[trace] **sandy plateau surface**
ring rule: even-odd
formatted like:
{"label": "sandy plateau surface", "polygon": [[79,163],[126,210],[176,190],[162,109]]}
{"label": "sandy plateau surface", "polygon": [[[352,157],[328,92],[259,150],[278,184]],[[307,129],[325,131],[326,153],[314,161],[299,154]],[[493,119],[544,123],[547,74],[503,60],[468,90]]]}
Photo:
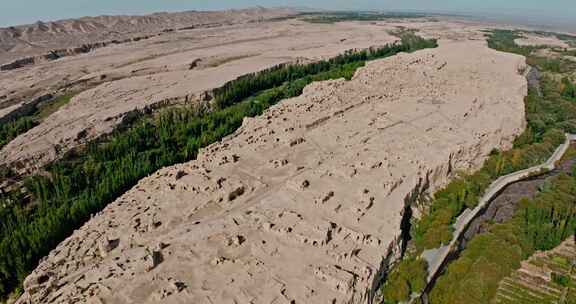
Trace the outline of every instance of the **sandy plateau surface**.
{"label": "sandy plateau surface", "polygon": [[[203,150],[197,160],[163,169],[146,178],[92,219],[54,250],[26,280],[24,294],[17,303],[361,303],[371,288],[384,256],[396,246],[400,231],[401,214],[406,196],[419,185],[431,191],[446,183],[457,171],[478,168],[493,148],[507,149],[525,126],[523,97],[527,94],[526,78],[518,72],[526,67],[524,57],[489,50],[484,41],[474,41],[449,33],[456,39],[440,41],[440,47],[371,62],[350,81],[339,80],[315,83],[306,88],[303,96],[283,101],[256,118],[247,119],[235,134]],[[355,39],[354,45],[389,39],[385,34],[373,35],[369,28],[342,23],[350,32],[332,33],[315,27],[286,23],[287,40],[309,41],[310,49],[321,55],[341,48],[319,40]],[[127,88],[111,83],[81,95],[58,115],[69,113],[83,100],[116,90],[129,90],[136,81],[126,80]],[[289,47],[277,46],[275,42],[254,40],[246,44],[247,53],[264,52],[263,44],[290,54]],[[155,87],[156,76],[144,76],[140,88]],[[157,59],[164,64],[180,65],[180,60]],[[293,34],[307,29],[317,34]],[[196,72],[182,72],[192,80]]]}
{"label": "sandy plateau surface", "polygon": [[364,23],[341,23],[334,25],[312,24],[296,20],[256,23],[180,31],[137,42],[102,48],[87,54],[63,58],[59,60],[10,71],[0,72],[0,96],[7,96],[0,100],[0,117],[16,111],[32,98],[49,92],[85,90],[73,98],[71,102],[36,127],[12,141],[0,151],[0,164],[17,164],[17,168],[38,168],[81,143],[113,130],[128,112],[150,106],[169,103],[196,102],[204,92],[245,74],[265,69],[285,62],[302,62],[332,57],[354,48],[360,49],[392,43],[398,39],[387,32],[395,26]]}
{"label": "sandy plateau surface", "polygon": [[523,38],[515,39],[516,44],[523,46],[548,46],[553,47],[568,48],[570,47],[566,42],[561,40],[554,36],[546,36],[531,34],[523,33]]}
{"label": "sandy plateau surface", "polygon": [[14,139],[0,151],[0,165],[8,164],[22,173],[34,171],[79,145],[111,131],[133,110],[173,103],[193,103],[203,99],[203,93],[239,76],[258,71],[286,62],[306,62],[334,56],[350,49],[360,49],[392,43],[398,40],[388,32],[403,27],[418,29],[421,36],[428,38],[437,38],[463,41],[484,39],[480,29],[484,29],[487,25],[449,20],[434,22],[422,20],[375,22],[346,22],[334,24],[313,24],[296,20],[241,24],[176,31],[140,41],[100,48],[86,54],[64,58],[14,70],[0,72],[0,120],[20,112],[39,97],[48,94],[59,94],[79,92],[70,103],[46,119],[38,126]]}
{"label": "sandy plateau surface", "polygon": [[207,11],[189,11],[170,13],[163,12],[146,15],[126,15],[86,17],[45,22],[39,21],[33,24],[6,27],[0,29],[0,65],[6,64],[26,58],[32,58],[36,61],[47,61],[46,55],[50,58],[69,55],[78,51],[82,52],[81,48],[88,48],[99,47],[107,43],[117,44],[130,40],[137,40],[146,39],[151,36],[176,30],[204,27],[215,27],[226,24],[232,24],[257,22],[269,19],[276,19],[295,14],[294,9],[284,8],[272,8],[255,7],[239,10]]}

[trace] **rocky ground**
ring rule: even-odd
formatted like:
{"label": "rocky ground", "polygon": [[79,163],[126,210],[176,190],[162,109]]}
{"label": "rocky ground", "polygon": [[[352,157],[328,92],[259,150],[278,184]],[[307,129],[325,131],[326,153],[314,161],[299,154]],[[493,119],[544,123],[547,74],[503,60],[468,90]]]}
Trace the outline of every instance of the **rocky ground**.
{"label": "rocky ground", "polygon": [[0,119],[25,109],[27,104],[35,102],[40,95],[79,92],[70,103],[43,121],[40,125],[15,139],[0,151],[0,164],[13,165],[24,172],[33,170],[53,160],[77,145],[111,131],[119,124],[127,113],[136,109],[174,103],[197,102],[205,92],[239,76],[264,69],[281,63],[309,61],[335,56],[354,47],[360,49],[392,43],[398,39],[387,32],[395,26],[385,24],[377,25],[366,23],[342,23],[334,25],[312,24],[296,20],[256,23],[178,31],[137,42],[101,48],[86,54],[68,57],[16,70],[0,72],[0,108]]}
{"label": "rocky ground", "polygon": [[[283,101],[258,117],[245,120],[240,130],[226,139],[203,150],[197,160],[163,169],[144,179],[91,220],[55,249],[25,281],[25,293],[17,303],[360,303],[371,289],[384,255],[396,246],[405,197],[420,184],[431,191],[446,183],[457,171],[477,168],[493,148],[506,149],[525,126],[523,99],[527,92],[524,57],[488,50],[481,33],[468,29],[440,31],[447,23],[420,24],[421,34],[441,36],[440,47],[371,62],[350,81],[338,80],[311,84],[300,97]],[[346,39],[366,39],[366,43],[387,39],[379,25],[340,24],[349,30],[333,34],[333,40],[352,30]],[[62,115],[90,96],[102,96],[113,84],[105,84],[91,92],[84,92],[57,115]],[[156,76],[142,76],[140,88],[154,87]],[[302,29],[310,27],[288,22],[286,26]],[[368,40],[370,27],[379,33]],[[328,36],[325,31],[316,34],[317,39]],[[304,39],[289,33],[293,40]],[[137,80],[125,80],[128,86]],[[276,45],[263,39],[262,44]]]}

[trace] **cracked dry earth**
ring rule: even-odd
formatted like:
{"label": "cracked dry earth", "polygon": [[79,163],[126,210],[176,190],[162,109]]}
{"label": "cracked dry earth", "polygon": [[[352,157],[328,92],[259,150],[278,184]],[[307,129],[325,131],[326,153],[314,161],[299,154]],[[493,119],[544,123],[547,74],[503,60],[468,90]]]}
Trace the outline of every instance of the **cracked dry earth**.
{"label": "cracked dry earth", "polygon": [[483,41],[443,41],[438,48],[400,55],[372,62],[360,70],[351,81],[338,80],[311,84],[300,97],[283,101],[256,118],[247,119],[235,134],[203,150],[197,160],[163,169],[140,181],[138,185],[111,204],[55,249],[25,281],[25,293],[17,303],[358,303],[364,301],[387,251],[395,246],[400,230],[401,212],[406,195],[420,182],[427,180],[431,191],[445,184],[457,171],[477,168],[493,148],[506,149],[525,126],[523,99],[527,92],[526,79],[517,72],[525,66],[525,58],[488,49]]}

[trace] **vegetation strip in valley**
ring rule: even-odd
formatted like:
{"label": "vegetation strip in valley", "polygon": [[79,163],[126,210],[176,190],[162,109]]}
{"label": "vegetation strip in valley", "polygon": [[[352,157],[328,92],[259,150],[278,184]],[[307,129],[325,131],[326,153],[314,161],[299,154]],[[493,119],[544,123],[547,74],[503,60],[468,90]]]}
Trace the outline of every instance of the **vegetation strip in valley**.
{"label": "vegetation strip in valley", "polygon": [[83,149],[72,152],[45,168],[46,174],[29,177],[24,185],[28,193],[22,189],[3,195],[0,202],[0,254],[0,297],[7,297],[10,293],[18,290],[26,276],[37,266],[39,260],[93,215],[135,185],[138,180],[163,167],[195,159],[199,149],[217,141],[230,134],[240,127],[244,118],[262,114],[267,108],[283,99],[300,95],[306,85],[314,81],[342,78],[351,79],[358,68],[364,66],[366,61],[392,56],[398,53],[436,47],[436,41],[423,39],[410,32],[401,35],[402,42],[368,50],[347,52],[332,59],[304,65],[285,65],[239,78],[213,91],[215,107],[212,111],[201,111],[184,107],[168,108],[153,116],[143,115],[136,117],[130,127],[117,130],[104,141],[91,143]]}
{"label": "vegetation strip in valley", "polygon": [[3,147],[16,137],[26,132],[39,124],[43,120],[56,111],[61,107],[69,102],[73,96],[73,94],[66,94],[51,99],[36,106],[30,114],[18,117],[0,125],[0,148]]}
{"label": "vegetation strip in valley", "polygon": [[392,19],[399,19],[418,18],[427,17],[429,14],[400,12],[393,13],[393,12],[388,13],[368,12],[351,12],[344,11],[340,12],[336,12],[318,13],[314,12],[308,13],[303,13],[299,15],[303,20],[311,23],[332,24],[339,22],[352,21],[378,21]]}
{"label": "vegetation strip in valley", "polygon": [[[500,224],[493,225],[488,232],[480,234],[473,238],[457,260],[450,264],[445,274],[439,278],[434,288],[430,294],[430,303],[489,303],[496,294],[499,282],[520,266],[520,262],[528,258],[538,250],[550,250],[557,246],[568,237],[573,235],[576,227],[576,177],[573,171],[572,175],[562,174],[552,179],[547,189],[539,193],[535,199],[523,199],[520,203],[520,207],[512,219]],[[472,294],[462,289],[475,290]]]}
{"label": "vegetation strip in valley", "polygon": [[[427,203],[429,207],[422,217],[412,225],[411,239],[406,256],[391,272],[382,289],[385,303],[396,303],[410,300],[411,295],[421,293],[427,274],[427,264],[418,257],[424,250],[437,248],[448,243],[452,239],[453,225],[457,218],[465,209],[475,207],[485,190],[491,182],[501,176],[544,162],[564,140],[564,132],[574,133],[576,129],[576,103],[566,91],[573,82],[564,75],[570,71],[570,66],[566,67],[562,58],[546,58],[535,55],[538,48],[517,46],[513,39],[520,38],[519,34],[513,31],[496,30],[488,33],[489,37],[488,44],[492,49],[526,55],[528,64],[544,72],[540,82],[540,89],[531,87],[525,101],[527,128],[515,141],[513,149],[504,152],[494,151],[486,161],[480,170],[470,175],[464,174],[436,193],[431,201]],[[523,247],[523,252],[509,261],[513,263],[502,268],[503,272],[492,277],[486,276],[477,276],[473,277],[472,273],[484,273],[473,265],[449,267],[447,276],[439,279],[430,299],[431,303],[488,303],[502,274],[507,274],[532,251]],[[542,232],[542,237],[550,237],[551,242],[547,246],[557,245],[566,234],[564,230],[573,227],[575,219],[573,205],[549,206],[540,212],[551,212],[554,216],[533,219],[540,225],[544,225],[550,229]],[[466,255],[466,249],[463,253],[462,263],[469,262],[472,257],[477,263],[491,261],[498,252],[517,249],[509,243],[494,239],[484,240],[484,245],[492,245],[490,251],[483,251],[475,255]],[[533,238],[533,227],[518,226],[521,222],[513,221],[499,229],[509,229],[515,233],[526,233],[517,237]],[[471,302],[469,290],[476,290],[484,302]],[[533,240],[522,244],[532,248],[540,248],[545,245]],[[557,179],[559,183],[571,183],[574,179],[570,176],[565,176]],[[555,206],[568,213],[557,217]],[[522,206],[531,213],[533,204],[526,203]],[[474,239],[469,245],[470,250],[474,253]],[[565,221],[561,226],[557,226],[557,221]],[[451,276],[450,269],[454,269]]]}
{"label": "vegetation strip in valley", "polygon": [[[531,200],[525,199],[520,202],[520,207],[511,219],[503,223],[491,225],[488,232],[480,234],[473,238],[457,260],[450,264],[445,274],[439,278],[430,295],[430,303],[459,303],[464,299],[470,303],[486,303],[494,299],[499,282],[520,266],[520,262],[527,259],[537,250],[549,250],[557,246],[576,231],[576,172],[572,170],[571,174],[562,174],[552,179],[548,187],[541,189],[536,198]],[[511,53],[526,53],[528,63],[538,67],[545,73],[541,82],[541,95],[537,96],[555,107],[549,109],[554,111],[559,123],[557,127],[573,133],[572,123],[576,116],[574,109],[574,100],[565,95],[565,86],[561,82],[569,81],[566,74],[573,72],[574,66],[563,64],[564,58],[542,58],[535,52],[527,52],[526,48],[518,46],[506,49]],[[497,49],[510,33],[506,31],[495,31],[490,42],[490,46]],[[478,291],[471,297],[470,293],[462,290],[463,284]],[[547,120],[554,119],[551,115]]]}

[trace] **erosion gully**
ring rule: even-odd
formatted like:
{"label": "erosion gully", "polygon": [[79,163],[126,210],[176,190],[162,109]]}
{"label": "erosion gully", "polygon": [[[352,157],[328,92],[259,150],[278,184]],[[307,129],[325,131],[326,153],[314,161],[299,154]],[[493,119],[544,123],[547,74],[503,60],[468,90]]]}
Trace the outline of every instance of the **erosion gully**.
{"label": "erosion gully", "polygon": [[[576,163],[576,157],[569,158],[564,158],[557,164],[556,168],[544,174],[517,181],[506,186],[488,202],[489,203],[467,227],[463,235],[459,241],[457,248],[452,251],[437,273],[438,274],[428,285],[421,297],[424,303],[428,303],[428,293],[433,289],[436,279],[444,272],[451,262],[457,259],[470,241],[477,235],[488,231],[491,226],[496,223],[502,223],[512,218],[519,206],[519,202],[524,198],[533,199],[549,179],[563,173],[570,173]],[[572,141],[570,145],[570,149],[576,149],[576,142]]]}
{"label": "erosion gully", "polygon": [[[555,169],[545,174],[514,183],[507,186],[495,197],[491,200],[489,206],[476,218],[470,223],[459,245],[458,251],[463,250],[467,244],[475,235],[486,232],[493,223],[501,223],[511,218],[515,213],[518,208],[519,201],[523,198],[533,199],[539,190],[543,187],[547,180],[562,173],[570,173],[573,167],[576,162],[576,158],[570,158],[568,159],[563,159]],[[576,143],[571,142],[571,149],[576,149]]]}

